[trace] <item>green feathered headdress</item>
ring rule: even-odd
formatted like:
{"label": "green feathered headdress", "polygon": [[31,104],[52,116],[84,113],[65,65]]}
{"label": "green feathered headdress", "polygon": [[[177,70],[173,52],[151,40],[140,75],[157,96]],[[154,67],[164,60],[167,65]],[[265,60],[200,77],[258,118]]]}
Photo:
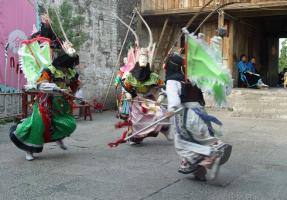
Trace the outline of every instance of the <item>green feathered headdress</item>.
{"label": "green feathered headdress", "polygon": [[18,52],[19,55],[20,65],[21,68],[27,81],[27,85],[25,85],[26,90],[27,89],[35,89],[37,80],[40,78],[42,70],[50,66],[52,62],[50,44],[50,40],[46,38],[40,37],[30,40],[26,40],[21,43],[21,46]]}
{"label": "green feathered headdress", "polygon": [[198,39],[195,35],[191,34],[187,36],[187,75],[191,82],[197,85],[202,91],[206,92],[214,97],[215,103],[219,106],[223,106],[226,102],[226,96],[230,94],[233,84],[232,77],[228,69],[224,65],[222,60],[221,51],[221,45],[217,43],[221,42],[218,38],[214,38],[212,45],[210,47],[203,39],[199,38]]}

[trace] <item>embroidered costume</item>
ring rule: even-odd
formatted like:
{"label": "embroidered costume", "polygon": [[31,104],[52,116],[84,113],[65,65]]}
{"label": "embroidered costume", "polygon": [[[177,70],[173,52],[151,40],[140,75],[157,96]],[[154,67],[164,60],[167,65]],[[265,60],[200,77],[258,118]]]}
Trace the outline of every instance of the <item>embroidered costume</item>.
{"label": "embroidered costume", "polygon": [[215,59],[215,52],[199,39],[192,35],[189,35],[187,40],[188,44],[187,55],[187,74],[190,79],[190,81],[184,77],[183,58],[177,54],[172,54],[168,59],[166,65],[166,89],[168,100],[168,107],[170,115],[179,108],[183,108],[182,112],[172,118],[172,129],[174,133],[174,143],[176,151],[182,160],[178,172],[185,174],[193,174],[196,179],[201,180],[206,180],[206,175],[209,171],[209,179],[215,178],[217,174],[220,165],[224,164],[229,159],[232,148],[230,145],[224,143],[218,138],[220,134],[213,128],[212,123],[222,126],[222,124],[219,120],[212,116],[208,115],[204,108],[205,104],[202,91],[208,92],[213,95],[215,100],[218,105],[223,105],[227,92],[231,87],[231,76],[219,65],[220,61]]}
{"label": "embroidered costume", "polygon": [[[31,116],[21,121],[18,125],[11,127],[10,134],[11,141],[19,148],[26,151],[26,160],[34,160],[33,153],[38,153],[42,152],[45,143],[53,142],[57,142],[62,149],[67,149],[62,140],[66,137],[68,137],[73,133],[76,128],[76,122],[73,116],[71,107],[73,99],[69,96],[68,92],[72,94],[76,92],[79,85],[78,75],[74,67],[79,64],[79,58],[76,54],[72,56],[68,55],[62,50],[59,56],[52,60],[51,47],[51,42],[50,38],[45,38],[41,35],[29,40],[22,42],[19,54],[22,69],[27,81],[26,89],[29,91],[36,91],[36,98]],[[45,28],[46,29],[48,25],[46,23]],[[62,93],[66,93],[68,95],[63,95]]]}
{"label": "embroidered costume", "polygon": [[[148,30],[150,38],[148,47],[144,48],[139,48],[139,42],[138,37],[134,31],[127,25],[125,24],[131,31],[134,35],[136,40],[135,42],[136,46],[134,50],[134,54],[137,62],[135,64],[132,70],[128,73],[126,75],[122,85],[125,90],[129,93],[129,103],[130,111],[128,120],[124,123],[118,123],[115,127],[120,128],[124,126],[128,126],[128,130],[123,133],[122,139],[121,139],[114,143],[108,144],[111,146],[116,146],[121,143],[127,142],[123,140],[127,135],[129,136],[133,135],[129,140],[130,144],[138,144],[142,142],[144,138],[149,137],[155,137],[161,132],[165,134],[168,139],[168,126],[161,123],[151,127],[135,135],[134,134],[161,118],[163,117],[166,110],[160,103],[163,98],[162,95],[159,95],[160,88],[163,87],[164,83],[159,77],[156,73],[152,72],[151,65],[152,65],[153,55],[155,44],[153,44],[153,40],[151,31],[149,27],[146,22],[138,12],[139,16],[143,22],[146,26]],[[123,23],[121,19],[117,17],[122,23]]]}

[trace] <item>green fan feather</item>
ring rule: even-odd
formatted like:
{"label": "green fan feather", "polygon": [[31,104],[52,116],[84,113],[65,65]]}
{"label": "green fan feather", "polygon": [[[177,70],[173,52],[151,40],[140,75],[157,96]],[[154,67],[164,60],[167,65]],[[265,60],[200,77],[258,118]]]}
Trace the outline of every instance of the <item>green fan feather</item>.
{"label": "green fan feather", "polygon": [[24,74],[27,81],[26,89],[32,89],[36,88],[36,83],[40,76],[43,69],[51,65],[52,61],[51,60],[51,50],[48,42],[44,42],[40,43],[37,41],[32,41],[34,42],[25,41],[21,46],[18,53],[19,53],[20,65],[21,68]]}
{"label": "green fan feather", "polygon": [[215,50],[207,45],[204,41],[197,39],[194,35],[190,35],[188,38],[187,64],[187,74],[189,79],[200,88],[205,92],[206,92],[214,97],[215,103],[219,106],[223,106],[226,102],[226,96],[230,93],[232,86],[232,78],[230,73],[227,68],[223,67],[222,61],[219,61]]}

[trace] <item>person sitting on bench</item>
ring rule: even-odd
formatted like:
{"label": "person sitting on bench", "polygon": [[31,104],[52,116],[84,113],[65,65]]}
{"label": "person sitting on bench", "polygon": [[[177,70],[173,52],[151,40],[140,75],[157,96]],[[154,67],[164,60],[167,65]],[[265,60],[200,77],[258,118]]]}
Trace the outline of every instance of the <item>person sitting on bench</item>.
{"label": "person sitting on bench", "polygon": [[268,87],[268,85],[264,84],[262,80],[260,75],[251,71],[250,68],[249,64],[248,64],[246,55],[243,54],[240,58],[240,62],[237,65],[238,70],[240,75],[240,85],[243,85],[249,88],[258,88]]}
{"label": "person sitting on bench", "polygon": [[255,57],[251,57],[250,62],[249,60],[248,67],[249,71],[255,74],[259,74],[259,73],[256,67],[257,66],[256,59]]}

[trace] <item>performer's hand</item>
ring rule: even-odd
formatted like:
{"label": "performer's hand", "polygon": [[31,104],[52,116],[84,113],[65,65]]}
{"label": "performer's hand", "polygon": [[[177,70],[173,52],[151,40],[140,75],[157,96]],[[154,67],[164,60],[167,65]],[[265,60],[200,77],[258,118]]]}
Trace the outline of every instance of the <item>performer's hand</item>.
{"label": "performer's hand", "polygon": [[167,117],[171,117],[176,114],[175,113],[174,111],[170,111],[164,114],[166,115],[163,116]]}
{"label": "performer's hand", "polygon": [[65,93],[70,93],[68,94],[72,93],[72,91],[69,87],[68,89],[60,89],[61,91]]}

